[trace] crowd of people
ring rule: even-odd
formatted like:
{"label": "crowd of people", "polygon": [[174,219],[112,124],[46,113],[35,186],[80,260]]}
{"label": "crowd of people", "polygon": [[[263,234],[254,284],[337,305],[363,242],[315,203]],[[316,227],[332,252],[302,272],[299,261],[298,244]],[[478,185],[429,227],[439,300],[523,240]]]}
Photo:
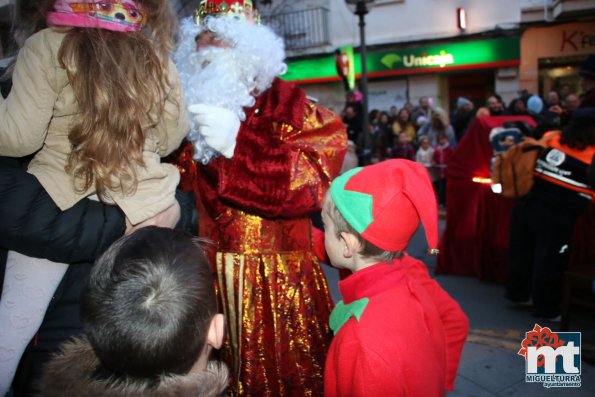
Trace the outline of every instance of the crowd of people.
{"label": "crowd of people", "polygon": [[[409,101],[400,109],[393,105],[389,112],[372,109],[366,119],[362,114],[361,98],[358,100],[357,92],[349,92],[342,117],[348,132],[348,137],[354,147],[358,165],[363,166],[373,164],[389,159],[405,159],[422,163],[427,170],[434,185],[441,209],[443,209],[446,201],[445,186],[446,181],[445,170],[448,159],[458,140],[448,115],[443,109],[432,107],[430,97],[421,97],[416,108]],[[463,114],[454,114],[454,119],[459,125]],[[464,100],[468,105],[473,103],[463,98],[458,98],[462,109]],[[470,123],[468,118],[466,126]]]}
{"label": "crowd of people", "polygon": [[584,80],[581,89],[584,94],[580,97],[566,85],[550,90],[543,98],[523,90],[507,104],[495,93],[488,96],[483,103],[477,105],[467,98],[461,96],[454,101],[450,115],[442,108],[433,106],[431,98],[421,97],[415,106],[410,102],[406,102],[400,109],[393,104],[388,111],[376,109],[371,110],[366,118],[362,113],[361,95],[357,90],[346,93],[346,103],[341,114],[359,166],[372,164],[392,158],[402,158],[420,162],[426,167],[434,184],[440,207],[445,207],[445,171],[450,154],[461,140],[476,117],[493,116],[518,116],[523,115],[533,118],[538,126],[534,131],[537,139],[546,131],[560,129],[569,123],[573,114],[579,107],[594,106],[593,89],[588,81]]}

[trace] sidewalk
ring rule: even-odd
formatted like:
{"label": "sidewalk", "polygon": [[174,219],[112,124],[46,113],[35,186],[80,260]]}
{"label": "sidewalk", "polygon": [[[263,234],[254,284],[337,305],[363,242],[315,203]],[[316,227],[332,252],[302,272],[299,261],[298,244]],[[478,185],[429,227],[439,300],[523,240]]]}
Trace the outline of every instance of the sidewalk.
{"label": "sidewalk", "polygon": [[[595,396],[595,367],[581,362],[581,380],[582,384],[580,388],[544,388],[541,383],[525,383],[525,359],[517,354],[526,332],[531,331],[536,323],[543,327],[550,327],[553,332],[558,331],[558,325],[532,317],[529,308],[514,307],[504,299],[504,287],[498,284],[481,282],[477,278],[470,277],[433,274],[436,258],[425,253],[425,238],[421,228],[413,238],[409,248],[410,254],[424,261],[435,278],[450,295],[458,301],[470,320],[470,332],[464,348],[454,392],[447,393],[447,397],[510,397],[521,396],[525,397],[550,396]],[[595,319],[592,314],[577,312],[573,316],[570,332],[582,332],[581,346],[595,347]],[[338,275],[336,270],[323,265],[334,300],[341,299],[337,288]],[[440,221],[442,229],[445,221]]]}
{"label": "sidewalk", "polygon": [[[462,356],[455,391],[448,393],[447,397],[462,396],[502,396],[595,396],[595,367],[582,362],[581,387],[576,389],[568,388],[545,388],[539,383],[525,383],[525,359],[517,354],[526,332],[530,331],[536,323],[543,327],[550,327],[553,332],[558,331],[558,324],[549,323],[532,317],[528,308],[521,309],[510,305],[503,299],[503,286],[494,284],[486,284],[470,277],[448,276],[440,275],[435,278],[459,303],[470,319],[470,331]],[[576,321],[571,326],[571,331],[581,331],[583,337],[582,346],[593,343],[594,329],[593,319],[586,313],[579,313],[574,316]]]}

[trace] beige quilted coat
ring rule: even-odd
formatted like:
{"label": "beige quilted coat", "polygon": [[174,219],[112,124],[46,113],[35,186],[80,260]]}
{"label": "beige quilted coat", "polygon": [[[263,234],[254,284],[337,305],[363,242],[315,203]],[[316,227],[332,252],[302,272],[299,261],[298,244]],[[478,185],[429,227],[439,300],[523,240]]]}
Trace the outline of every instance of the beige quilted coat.
{"label": "beige quilted coat", "polygon": [[[81,194],[75,191],[73,178],[64,171],[71,147],[68,137],[69,127],[79,113],[65,70],[59,64],[57,56],[64,34],[50,29],[45,29],[30,37],[18,55],[13,77],[13,86],[9,97],[4,100],[0,97],[0,156],[20,157],[36,153],[27,170],[37,177],[50,196],[62,210],[68,209],[80,200],[94,193],[93,188]],[[170,60],[169,77],[172,87],[165,108],[165,113],[157,127],[147,133],[143,155],[145,167],[137,170],[139,182],[135,195],[127,195],[111,190],[103,200],[118,205],[134,225],[164,210],[174,203],[174,193],[179,180],[179,174],[176,166],[161,163],[160,159],[176,149],[189,130],[189,123],[183,99],[181,84],[174,64]]]}

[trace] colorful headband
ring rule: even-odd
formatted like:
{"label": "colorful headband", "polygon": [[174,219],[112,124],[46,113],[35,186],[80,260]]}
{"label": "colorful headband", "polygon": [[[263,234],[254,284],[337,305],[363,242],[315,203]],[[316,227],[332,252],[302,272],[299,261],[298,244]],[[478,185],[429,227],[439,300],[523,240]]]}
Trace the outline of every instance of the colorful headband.
{"label": "colorful headband", "polygon": [[140,31],[145,23],[144,15],[139,4],[132,0],[57,0],[54,5],[54,11],[47,14],[47,21],[49,25],[60,26],[67,26],[89,28],[99,28],[121,32]]}
{"label": "colorful headband", "polygon": [[203,23],[208,16],[221,17],[230,17],[239,20],[244,20],[250,23],[260,24],[260,17],[258,11],[254,9],[253,5],[251,0],[201,0],[198,8],[195,12],[195,21],[197,25]]}

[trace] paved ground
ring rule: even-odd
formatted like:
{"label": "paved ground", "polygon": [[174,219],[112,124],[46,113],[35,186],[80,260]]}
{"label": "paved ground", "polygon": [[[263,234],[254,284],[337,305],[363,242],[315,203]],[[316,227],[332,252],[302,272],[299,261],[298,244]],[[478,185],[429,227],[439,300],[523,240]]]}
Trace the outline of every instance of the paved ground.
{"label": "paved ground", "polygon": [[[536,322],[543,327],[550,326],[552,331],[558,331],[558,325],[532,317],[528,308],[519,308],[511,305],[503,298],[504,290],[502,285],[481,282],[472,277],[437,275],[436,279],[459,303],[470,319],[470,332],[462,356],[455,391],[447,393],[447,397],[472,396],[483,397],[528,396],[595,396],[595,367],[582,361],[581,388],[544,388],[540,383],[525,383],[525,360],[517,354],[526,332],[530,331]],[[582,346],[595,347],[595,319],[592,313],[578,312],[573,315],[570,331],[582,333]],[[424,253],[426,245],[421,229],[414,237],[409,248],[411,255],[423,259],[433,273],[436,259]],[[337,287],[337,271],[324,265],[334,299],[340,299]]]}

